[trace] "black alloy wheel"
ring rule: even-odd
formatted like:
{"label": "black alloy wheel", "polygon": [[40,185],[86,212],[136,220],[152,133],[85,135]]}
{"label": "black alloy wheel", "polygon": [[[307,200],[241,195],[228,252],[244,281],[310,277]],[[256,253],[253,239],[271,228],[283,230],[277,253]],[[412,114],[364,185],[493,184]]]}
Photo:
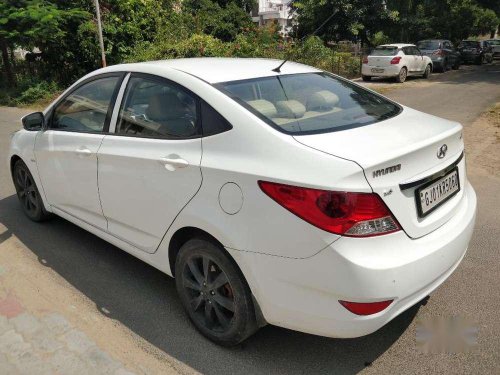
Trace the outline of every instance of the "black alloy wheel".
{"label": "black alloy wheel", "polygon": [[14,166],[13,175],[13,179],[17,194],[25,214],[33,221],[42,221],[50,217],[43,206],[43,202],[40,196],[39,191],[28,168],[22,160],[18,160]]}
{"label": "black alloy wheel", "polygon": [[205,336],[211,340],[221,345],[230,346],[238,344],[252,334],[257,329],[250,290],[239,271],[232,260],[215,244],[205,239],[192,239],[181,247],[176,261],[175,272],[177,290],[182,303],[195,327]]}

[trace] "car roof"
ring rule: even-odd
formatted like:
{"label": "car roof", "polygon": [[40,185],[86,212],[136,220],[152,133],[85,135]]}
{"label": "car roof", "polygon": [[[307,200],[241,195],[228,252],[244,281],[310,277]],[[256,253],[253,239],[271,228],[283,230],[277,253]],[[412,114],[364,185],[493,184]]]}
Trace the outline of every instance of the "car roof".
{"label": "car roof", "polygon": [[214,58],[204,57],[202,58],[186,58],[145,62],[122,65],[117,65],[107,68],[101,69],[100,72],[124,70],[133,66],[141,68],[142,71],[147,72],[148,68],[153,66],[168,69],[178,70],[199,78],[211,84],[215,83],[265,77],[276,76],[282,74],[297,74],[295,73],[321,72],[321,70],[305,65],[289,61],[287,61],[281,68],[279,73],[272,70],[277,68],[284,60],[249,58]]}
{"label": "car roof", "polygon": [[395,47],[399,48],[411,46],[415,46],[414,44],[400,43],[395,43],[391,44],[385,44],[377,46],[378,47]]}

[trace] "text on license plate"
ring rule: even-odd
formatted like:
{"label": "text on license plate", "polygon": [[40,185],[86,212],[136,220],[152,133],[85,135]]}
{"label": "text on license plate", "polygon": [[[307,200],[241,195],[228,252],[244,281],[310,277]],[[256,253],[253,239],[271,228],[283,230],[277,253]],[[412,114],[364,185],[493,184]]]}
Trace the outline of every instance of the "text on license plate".
{"label": "text on license plate", "polygon": [[383,73],[384,71],[384,69],[377,68],[373,68],[370,70],[374,73]]}
{"label": "text on license plate", "polygon": [[420,202],[419,209],[419,215],[424,216],[451,197],[460,190],[460,185],[458,171],[459,170],[455,169],[443,177],[433,182],[429,185],[425,187],[417,189],[416,193],[417,195],[417,201]]}

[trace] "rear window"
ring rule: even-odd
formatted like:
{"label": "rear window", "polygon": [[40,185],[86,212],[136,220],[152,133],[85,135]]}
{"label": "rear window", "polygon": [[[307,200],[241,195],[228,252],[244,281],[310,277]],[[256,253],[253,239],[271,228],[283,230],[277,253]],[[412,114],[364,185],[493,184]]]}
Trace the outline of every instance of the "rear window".
{"label": "rear window", "polygon": [[334,77],[326,73],[306,73],[259,78],[240,81],[223,82],[215,86],[273,127],[285,133],[294,135],[313,134],[337,131],[368,125],[397,115],[402,110],[399,106],[376,94],[372,93],[345,80]]}
{"label": "rear window", "polygon": [[441,44],[439,41],[425,40],[426,41],[422,41],[418,42],[417,47],[420,49],[428,50],[432,50],[439,49]]}
{"label": "rear window", "polygon": [[370,54],[370,55],[375,56],[395,56],[398,52],[398,48],[396,47],[392,47],[386,46],[388,47],[382,46],[377,46]]}

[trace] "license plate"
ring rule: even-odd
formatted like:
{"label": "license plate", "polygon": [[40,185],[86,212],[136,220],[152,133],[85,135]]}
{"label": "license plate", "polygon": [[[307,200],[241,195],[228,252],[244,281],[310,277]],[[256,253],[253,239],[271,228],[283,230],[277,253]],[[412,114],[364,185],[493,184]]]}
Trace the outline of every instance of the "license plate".
{"label": "license plate", "polygon": [[419,216],[424,217],[449,199],[454,195],[460,191],[460,184],[458,171],[457,167],[445,176],[431,182],[421,187],[416,190],[416,199]]}
{"label": "license plate", "polygon": [[370,70],[374,73],[383,73],[384,71],[384,69],[373,68]]}

